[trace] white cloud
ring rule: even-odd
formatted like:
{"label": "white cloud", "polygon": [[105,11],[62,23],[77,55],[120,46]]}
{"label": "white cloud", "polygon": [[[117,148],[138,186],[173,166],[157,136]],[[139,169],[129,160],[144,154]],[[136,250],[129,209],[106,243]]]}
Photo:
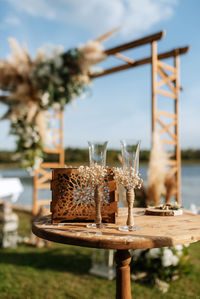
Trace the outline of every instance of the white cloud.
{"label": "white cloud", "polygon": [[109,30],[119,25],[123,25],[121,32],[122,35],[127,36],[131,33],[131,36],[137,36],[149,29],[154,25],[160,22],[160,21],[169,19],[173,14],[174,8],[178,1],[179,0],[56,0],[23,0],[19,1],[13,0],[8,0],[15,8],[30,15],[42,17],[51,20],[55,20],[71,24],[77,24],[98,34],[104,31]]}
{"label": "white cloud", "polygon": [[20,19],[18,17],[14,16],[9,16],[4,19],[4,24],[13,25],[15,26],[20,24]]}
{"label": "white cloud", "polygon": [[19,18],[15,16],[9,15],[7,16],[3,19],[2,20],[0,24],[0,30],[8,29],[6,28],[9,26],[19,26],[20,24],[21,23]]}

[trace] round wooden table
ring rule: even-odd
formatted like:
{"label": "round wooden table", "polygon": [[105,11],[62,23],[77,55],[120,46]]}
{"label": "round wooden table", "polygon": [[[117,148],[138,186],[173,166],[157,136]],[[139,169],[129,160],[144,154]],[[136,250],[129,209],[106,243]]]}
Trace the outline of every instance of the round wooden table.
{"label": "round wooden table", "polygon": [[116,263],[116,299],[131,299],[130,266],[131,257],[128,249],[142,249],[172,246],[181,244],[192,243],[200,240],[200,215],[196,215],[186,212],[178,216],[157,216],[141,215],[141,209],[137,218],[135,216],[135,225],[140,226],[142,230],[135,232],[123,232],[118,230],[118,225],[110,224],[105,229],[91,229],[87,228],[85,223],[73,223],[51,224],[51,216],[49,215],[38,219],[33,222],[32,230],[34,234],[41,238],[51,241],[59,243],[96,248],[109,249],[116,249],[115,259]]}

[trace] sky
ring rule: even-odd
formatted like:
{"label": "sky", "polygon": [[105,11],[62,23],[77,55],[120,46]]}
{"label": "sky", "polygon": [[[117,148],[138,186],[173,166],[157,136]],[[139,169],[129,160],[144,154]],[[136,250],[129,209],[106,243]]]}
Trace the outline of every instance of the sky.
{"label": "sky", "polygon": [[[158,53],[164,52],[177,47],[190,46],[190,52],[180,57],[180,82],[183,90],[180,94],[180,140],[181,148],[200,148],[200,39],[199,35],[200,27],[200,20],[199,16],[200,6],[200,0],[82,0],[0,0],[0,58],[5,59],[11,52],[8,41],[9,36],[15,38],[18,42],[26,44],[32,57],[36,54],[37,50],[43,46],[49,47],[61,45],[67,50],[85,43],[118,26],[122,26],[121,30],[104,44],[105,49],[125,43],[162,30],[166,30],[166,36],[158,42]],[[85,98],[77,99],[71,104],[66,106],[64,114],[64,145],[72,147],[87,147],[87,140],[109,140],[109,148],[119,148],[119,140],[123,138],[133,138],[142,140],[142,149],[150,149],[151,137],[151,65],[146,65],[107,76],[95,79]],[[11,150],[15,148],[15,137],[9,135],[9,120],[0,121],[0,149],[7,149]],[[150,45],[126,52],[133,59],[150,56]],[[110,59],[100,66],[106,68],[112,65],[120,64],[120,61]],[[6,106],[0,103],[0,117],[6,110]]]}

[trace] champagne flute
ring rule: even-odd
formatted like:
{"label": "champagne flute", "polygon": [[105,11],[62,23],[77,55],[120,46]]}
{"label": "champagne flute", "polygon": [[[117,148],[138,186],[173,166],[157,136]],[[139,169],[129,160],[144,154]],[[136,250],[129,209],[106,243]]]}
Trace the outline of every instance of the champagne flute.
{"label": "champagne flute", "polygon": [[[141,141],[140,140],[126,139],[120,141],[121,145],[122,161],[122,166],[124,174],[127,175],[128,180],[128,182],[130,177],[136,175],[138,176],[139,166],[139,157],[140,147]],[[133,208],[135,196],[134,190],[135,186],[131,184],[131,181],[128,185],[124,186],[126,191],[126,198],[128,205],[128,210],[127,225],[125,226],[120,226],[118,229],[121,231],[137,231],[141,229],[139,226],[135,226],[134,223]]]}

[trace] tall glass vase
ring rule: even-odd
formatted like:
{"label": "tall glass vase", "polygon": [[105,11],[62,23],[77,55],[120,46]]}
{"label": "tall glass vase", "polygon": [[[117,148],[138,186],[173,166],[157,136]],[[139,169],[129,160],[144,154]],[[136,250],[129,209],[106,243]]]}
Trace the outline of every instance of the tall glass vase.
{"label": "tall glass vase", "polygon": [[[139,169],[139,159],[140,145],[141,141],[139,140],[129,139],[131,140],[126,139],[128,140],[122,140],[120,141],[121,145],[122,161],[122,166],[124,171],[129,175],[130,175],[134,172],[137,176]],[[126,191],[126,198],[128,206],[128,210],[127,225],[125,226],[121,226],[120,225],[119,230],[124,231],[136,231],[140,230],[140,227],[134,225],[133,207],[134,203],[135,195],[133,186],[127,186],[125,187]]]}
{"label": "tall glass vase", "polygon": [[[106,166],[106,159],[107,147],[108,141],[106,141],[102,143],[88,141],[89,149],[89,153],[90,167],[94,167],[96,165],[104,167]],[[86,227],[93,228],[101,228],[105,226],[102,223],[101,209],[102,195],[102,185],[96,185],[95,188],[94,194],[95,204],[95,222],[94,224],[90,224]]]}

